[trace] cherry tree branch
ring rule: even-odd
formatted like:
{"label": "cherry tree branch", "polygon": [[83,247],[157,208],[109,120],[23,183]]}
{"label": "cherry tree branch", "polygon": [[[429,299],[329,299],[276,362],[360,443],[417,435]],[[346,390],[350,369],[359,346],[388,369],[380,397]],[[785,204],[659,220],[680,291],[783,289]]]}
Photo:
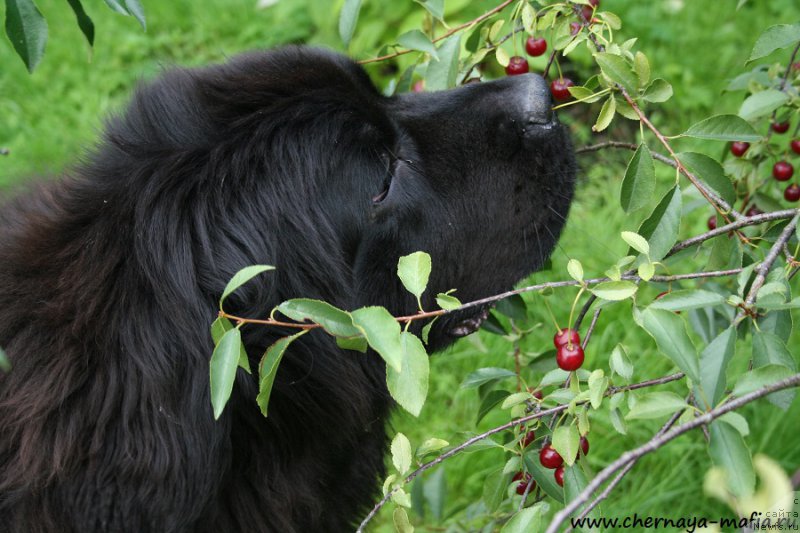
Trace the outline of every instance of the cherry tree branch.
{"label": "cherry tree branch", "polygon": [[[463,451],[470,446],[493,435],[512,428],[520,424],[524,424],[533,420],[561,413],[569,408],[569,404],[563,404],[555,407],[517,418],[505,424],[496,427],[474,436],[461,444],[441,454],[432,460],[422,465],[406,476],[403,482],[407,484],[423,472],[441,463],[445,460]],[[622,387],[610,387],[604,395],[608,397],[621,392],[659,385],[682,379],[685,374],[677,373],[671,375]],[[356,533],[362,533],[369,522],[391,498],[392,494],[398,489],[394,488],[389,490],[364,519],[359,526]],[[586,404],[590,400],[586,400],[575,404],[580,405]]]}
{"label": "cherry tree branch", "polygon": [[763,387],[755,391],[729,401],[708,412],[661,435],[657,435],[639,447],[624,453],[616,460],[601,471],[586,487],[581,493],[553,517],[545,533],[556,533],[565,520],[587,502],[593,493],[616,473],[630,463],[660,448],[676,438],[693,429],[706,425],[721,416],[773,392],[800,385],[800,374],[796,374],[790,377]]}

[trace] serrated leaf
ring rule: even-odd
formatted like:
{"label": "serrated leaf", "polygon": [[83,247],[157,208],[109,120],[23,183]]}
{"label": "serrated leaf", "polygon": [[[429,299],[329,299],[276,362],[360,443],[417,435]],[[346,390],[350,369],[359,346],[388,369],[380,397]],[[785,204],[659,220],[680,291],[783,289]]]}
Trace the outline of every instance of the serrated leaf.
{"label": "serrated leaf", "polygon": [[24,62],[29,72],[33,72],[36,67],[43,57],[47,40],[48,32],[47,23],[39,10],[32,0],[6,0],[6,10],[5,27],[6,33],[17,54]]}
{"label": "serrated leaf", "polygon": [[449,442],[445,440],[437,438],[429,438],[420,445],[417,449],[415,453],[416,457],[420,459],[430,453],[438,451],[448,446],[449,446]]}
{"label": "serrated leaf", "polygon": [[339,34],[346,49],[349,45],[358,21],[362,0],[345,0],[339,16]]}
{"label": "serrated leaf", "polygon": [[690,152],[684,152],[676,154],[683,165],[698,178],[725,200],[729,204],[733,204],[736,199],[736,193],[734,189],[733,184],[727,176],[719,162],[703,154]]}
{"label": "serrated leaf", "polygon": [[749,425],[746,418],[740,414],[734,411],[731,411],[719,417],[719,420],[727,423],[733,427],[744,437],[748,436],[750,432],[749,429]]}
{"label": "serrated leaf", "polygon": [[599,283],[590,289],[593,294],[602,299],[613,301],[620,301],[631,297],[637,292],[638,286],[633,282],[625,280],[619,281],[610,281]]}
{"label": "serrated leaf", "polygon": [[625,417],[625,419],[649,419],[666,417],[673,414],[678,411],[689,407],[685,400],[676,394],[671,392],[652,392],[640,396],[634,406]]}
{"label": "serrated leaf", "polygon": [[699,382],[699,365],[696,349],[688,335],[685,324],[679,316],[670,311],[648,307],[640,315],[643,327],[655,340],[661,353],[665,355],[694,382]]}
{"label": "serrated leaf", "polygon": [[362,334],[353,324],[350,314],[323,301],[310,299],[299,298],[285,301],[276,308],[283,314],[299,323],[308,321],[319,324],[329,334],[339,337],[357,337]]}
{"label": "serrated leaf", "polygon": [[711,404],[707,407],[714,407],[723,398],[726,387],[726,375],[728,364],[733,357],[736,339],[736,326],[731,326],[721,333],[704,348],[700,355],[700,385],[704,393],[704,398]]}
{"label": "serrated leaf", "polygon": [[430,54],[433,59],[438,60],[439,56],[434,43],[431,42],[430,38],[419,30],[415,29],[398,36],[398,43],[405,48],[424,52]]}
{"label": "serrated leaf", "polygon": [[79,28],[86,39],[90,47],[93,45],[94,39],[94,25],[90,17],[86,13],[82,5],[81,0],[66,0],[76,17],[77,23]]}
{"label": "serrated leaf", "polygon": [[680,135],[690,137],[710,140],[729,141],[741,141],[754,142],[761,139],[761,135],[746,121],[740,117],[735,115],[716,115],[703,120],[693,125],[685,132]]}
{"label": "serrated leaf", "polygon": [[298,338],[308,332],[307,329],[293,335],[281,338],[269,347],[264,354],[259,364],[259,391],[256,400],[261,410],[262,416],[268,416],[268,405],[277,373],[278,367],[289,345]]}
{"label": "serrated leaf", "polygon": [[494,42],[500,35],[500,33],[505,23],[505,20],[499,19],[494,22],[489,29],[487,37],[490,42]]}
{"label": "serrated leaf", "polygon": [[642,87],[646,86],[650,80],[650,66],[646,55],[639,51],[637,51],[634,56],[634,70],[639,80],[639,86]]}
{"label": "serrated leaf", "polygon": [[627,380],[632,378],[634,369],[633,365],[630,361],[624,348],[621,344],[617,344],[612,351],[609,361],[610,368],[611,370]]}
{"label": "serrated leaf", "polygon": [[551,446],[561,455],[566,465],[573,465],[578,455],[579,449],[580,436],[577,429],[573,424],[557,426],[553,432]]}
{"label": "serrated leaf", "polygon": [[671,291],[649,305],[649,307],[655,309],[662,309],[672,311],[681,311],[725,304],[726,298],[722,295],[714,292],[698,289],[687,289]]}
{"label": "serrated leaf", "polygon": [[755,486],[755,474],[753,468],[751,455],[740,433],[732,426],[720,420],[715,420],[709,426],[709,454],[713,462],[725,470],[728,487],[735,496],[746,497],[753,493]]}
{"label": "serrated leaf", "polygon": [[437,50],[439,60],[432,58],[426,72],[426,87],[431,91],[443,90],[455,86],[458,71],[459,61],[459,55],[461,47],[460,34],[455,34],[444,40]]}
{"label": "serrated leaf", "polygon": [[627,91],[632,95],[636,94],[638,85],[638,81],[629,64],[620,56],[605,52],[595,54],[595,58],[602,71],[608,78],[622,86]]}
{"label": "serrated leaf", "polygon": [[407,508],[411,508],[411,503],[410,496],[405,490],[401,489],[396,489],[391,496],[391,501],[399,505]]}
{"label": "serrated leaf", "polygon": [[536,17],[536,12],[530,4],[526,2],[523,6],[521,14],[522,24],[523,22],[523,28],[527,34],[533,34],[535,29]]}
{"label": "serrated leaf", "polygon": [[530,473],[539,488],[546,494],[555,501],[560,502],[564,502],[564,496],[563,489],[554,481],[553,470],[544,468],[541,464],[539,458],[539,448],[531,446],[523,457],[526,471]]}
{"label": "serrated leaf", "polygon": [[527,317],[527,306],[523,298],[519,294],[514,294],[501,300],[496,303],[496,311],[510,318],[519,321],[524,321]]}
{"label": "serrated leaf", "polygon": [[600,406],[605,393],[609,385],[609,381],[602,369],[597,369],[589,376],[588,383],[590,394],[590,402],[593,409],[599,409]]}
{"label": "serrated leaf", "polygon": [[406,510],[402,507],[396,507],[393,512],[393,522],[395,529],[396,533],[414,533],[415,529],[411,524],[408,517]]}
{"label": "serrated leaf", "polygon": [[768,115],[788,102],[790,98],[788,94],[782,91],[772,89],[768,89],[748,96],[742,103],[739,110],[738,115],[747,121],[751,121]]}
{"label": "serrated leaf", "polygon": [[639,227],[637,233],[647,239],[650,247],[650,261],[661,261],[677,240],[680,223],[682,204],[680,189],[676,186],[666,194],[646,220]]}
{"label": "serrated leaf", "polygon": [[424,252],[416,252],[409,255],[401,257],[398,262],[397,274],[405,288],[410,292],[415,295],[418,301],[427,287],[427,285],[431,271],[431,259],[430,255]]}
{"label": "serrated leaf", "polygon": [[670,83],[660,78],[656,78],[650,83],[644,91],[642,98],[646,101],[653,103],[661,103],[670,99],[673,94],[673,89]]}
{"label": "serrated leaf", "polygon": [[649,244],[645,238],[638,234],[634,232],[627,231],[623,231],[621,234],[622,239],[632,248],[638,252],[644,254],[649,254],[650,250]]}
{"label": "serrated leaf", "polygon": [[459,308],[462,304],[459,299],[449,294],[439,293],[436,297],[436,301],[441,309],[449,310],[453,310]]}
{"label": "serrated leaf", "polygon": [[403,433],[398,432],[393,439],[390,447],[391,451],[393,464],[401,476],[405,474],[409,471],[412,461],[411,445],[409,440]]}
{"label": "serrated leaf", "polygon": [[613,95],[607,98],[603,104],[599,113],[596,121],[592,128],[593,132],[600,132],[605,130],[611,123],[616,113],[616,101]]}
{"label": "serrated leaf", "polygon": [[221,310],[223,303],[228,296],[240,287],[259,274],[267,271],[274,270],[275,267],[268,265],[252,265],[244,268],[238,271],[231,279],[226,286],[219,301],[219,306]]}
{"label": "serrated leaf", "polygon": [[620,191],[620,202],[624,212],[629,213],[647,205],[655,189],[655,170],[652,156],[647,146],[641,143],[629,162],[622,183]]}
{"label": "serrated leaf", "polygon": [[231,395],[239,360],[241,340],[241,331],[235,327],[224,334],[215,348],[212,354],[209,366],[210,370],[210,379],[211,401],[215,420],[219,418]]}
{"label": "serrated leaf", "polygon": [[402,371],[402,364],[404,348],[401,342],[401,329],[399,324],[396,320],[384,307],[365,307],[351,312],[353,324],[367,340],[369,344],[384,360],[388,365],[398,372]]}
{"label": "serrated leaf", "polygon": [[429,379],[429,357],[420,339],[411,333],[403,332],[400,336],[402,352],[402,369],[399,373],[391,366],[387,366],[386,371],[387,386],[391,395],[399,405],[414,416],[418,416],[425,402],[427,396]]}
{"label": "serrated leaf", "polygon": [[500,531],[502,533],[529,533],[535,531],[541,531],[544,527],[544,513],[548,510],[548,505],[543,502],[539,502],[530,507],[525,508],[514,514],[508,522],[504,525]]}
{"label": "serrated leaf", "polygon": [[755,44],[747,61],[747,63],[766,56],[779,49],[789,47],[800,40],[800,22],[793,24],[781,24],[772,26],[768,28],[760,35]]}
{"label": "serrated leaf", "polygon": [[105,0],[106,4],[114,11],[120,14],[128,16],[134,16],[140,24],[143,29],[146,30],[146,22],[143,8],[138,0]]}
{"label": "serrated leaf", "polygon": [[502,48],[499,47],[495,49],[495,57],[497,61],[500,66],[507,67],[510,61],[510,58],[507,52]]}
{"label": "serrated leaf", "polygon": [[654,276],[655,272],[655,264],[648,261],[644,261],[638,266],[637,271],[639,277],[644,281],[648,281]]}
{"label": "serrated leaf", "polygon": [[507,409],[531,399],[531,394],[527,392],[519,392],[508,395],[501,405],[501,409]]}
{"label": "serrated leaf", "polygon": [[583,280],[584,274],[583,268],[579,260],[573,259],[569,259],[567,266],[567,270],[569,274],[574,280],[579,282]]}

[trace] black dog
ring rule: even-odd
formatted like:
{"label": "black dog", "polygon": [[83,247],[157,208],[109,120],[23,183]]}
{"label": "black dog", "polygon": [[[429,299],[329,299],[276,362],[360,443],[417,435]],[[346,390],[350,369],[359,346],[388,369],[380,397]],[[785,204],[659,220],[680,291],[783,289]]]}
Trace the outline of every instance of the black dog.
{"label": "black dog", "polygon": [[[252,263],[277,266],[236,292],[225,304],[234,313],[258,318],[289,297],[319,298],[346,309],[382,304],[396,314],[414,313],[416,303],[395,278],[398,257],[421,249],[433,257],[429,294],[457,287],[462,302],[501,292],[542,264],[550,252],[564,223],[573,189],[574,165],[569,139],[552,114],[548,88],[540,76],[526,75],[434,93],[381,97],[361,68],[344,57],[318,50],[295,47],[244,55],[209,69],[174,69],[137,91],[127,111],[109,121],[102,141],[80,166],[58,183],[47,183],[7,202],[0,211],[0,344],[11,358],[13,369],[0,377],[0,530],[16,532],[339,531],[349,530],[377,493],[387,440],[383,423],[392,404],[385,387],[385,368],[379,356],[340,350],[324,332],[313,332],[294,343],[281,363],[266,420],[256,406],[257,376],[239,373],[231,401],[219,421],[213,420],[209,395],[210,324],[224,285],[237,270]],[[480,311],[439,321],[431,333],[431,346],[439,349],[478,326]],[[267,346],[287,331],[247,326],[244,339],[254,366]]]}

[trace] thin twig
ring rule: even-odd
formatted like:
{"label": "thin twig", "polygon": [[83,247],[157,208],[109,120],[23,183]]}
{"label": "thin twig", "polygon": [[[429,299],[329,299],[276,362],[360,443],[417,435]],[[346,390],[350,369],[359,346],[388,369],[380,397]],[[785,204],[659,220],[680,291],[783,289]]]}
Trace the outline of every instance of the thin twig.
{"label": "thin twig", "polygon": [[742,406],[776,391],[800,385],[800,374],[796,374],[788,378],[763,387],[755,391],[729,401],[708,412],[661,435],[655,436],[643,445],[624,453],[616,460],[601,471],[585,488],[579,495],[554,516],[545,533],[556,533],[565,520],[581,506],[588,501],[591,496],[599,487],[630,462],[636,460],[658,449],[679,436],[691,430],[709,423],[719,417]]}

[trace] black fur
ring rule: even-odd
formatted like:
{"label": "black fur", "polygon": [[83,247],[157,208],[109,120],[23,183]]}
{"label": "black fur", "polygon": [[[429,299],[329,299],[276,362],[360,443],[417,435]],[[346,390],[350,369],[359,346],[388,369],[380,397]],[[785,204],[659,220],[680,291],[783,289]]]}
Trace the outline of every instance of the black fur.
{"label": "black fur", "polygon": [[[137,91],[127,111],[109,121],[101,143],[74,172],[7,201],[0,211],[0,340],[14,367],[0,378],[0,530],[15,532],[316,532],[349,530],[376,496],[386,443],[384,424],[390,406],[380,357],[342,351],[322,332],[311,332],[293,345],[280,366],[267,420],[256,407],[257,377],[239,373],[232,398],[219,422],[213,420],[209,397],[210,324],[225,283],[240,267],[272,263],[278,270],[260,276],[227,300],[230,312],[259,317],[286,298],[320,298],[345,309],[382,304],[397,314],[413,313],[416,304],[395,279],[398,256],[422,249],[434,258],[429,294],[457,287],[462,302],[498,293],[538,267],[551,251],[567,213],[573,187],[574,165],[564,128],[550,121],[550,98],[543,80],[527,75],[435,93],[382,98],[361,68],[342,56],[298,46],[240,56],[223,65],[202,69],[174,69]],[[244,337],[253,364],[282,331],[247,326]],[[430,337],[433,348],[446,347],[464,316],[439,320]]]}

